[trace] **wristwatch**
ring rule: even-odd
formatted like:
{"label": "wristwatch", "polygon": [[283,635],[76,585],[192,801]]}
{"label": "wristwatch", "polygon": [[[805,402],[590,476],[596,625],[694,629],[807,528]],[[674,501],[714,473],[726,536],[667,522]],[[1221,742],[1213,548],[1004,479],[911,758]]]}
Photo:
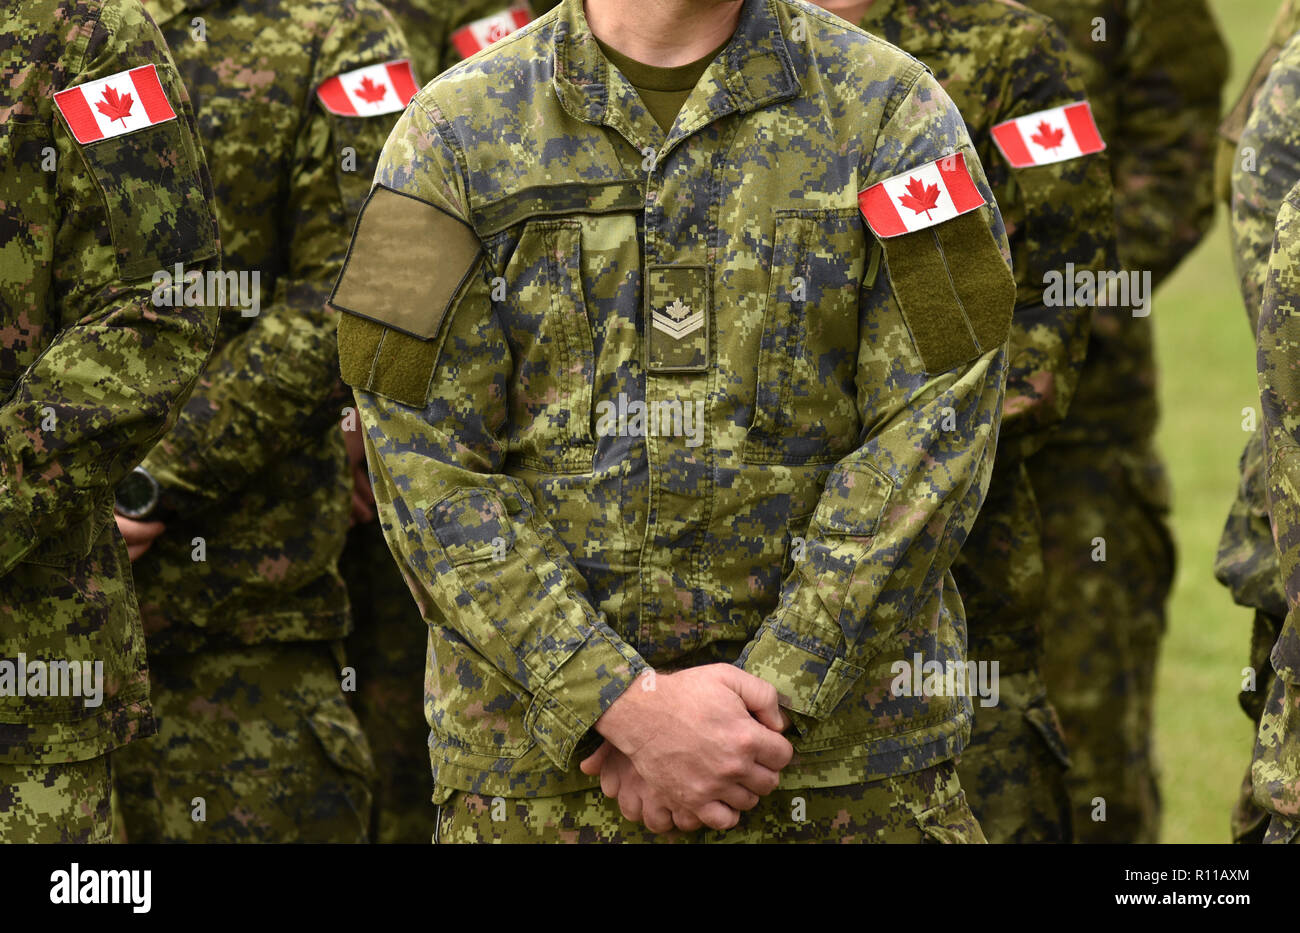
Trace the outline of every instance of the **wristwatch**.
{"label": "wristwatch", "polygon": [[160,485],[147,470],[137,465],[120,483],[115,492],[115,508],[118,513],[127,518],[135,520],[144,520],[151,516],[157,507],[160,496]]}

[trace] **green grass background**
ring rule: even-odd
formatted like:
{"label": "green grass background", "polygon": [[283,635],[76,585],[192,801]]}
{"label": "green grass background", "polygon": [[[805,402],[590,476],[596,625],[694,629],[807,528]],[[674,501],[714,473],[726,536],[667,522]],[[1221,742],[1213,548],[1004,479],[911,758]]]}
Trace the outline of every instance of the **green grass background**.
{"label": "green grass background", "polygon": [[[1159,357],[1162,418],[1159,440],[1174,486],[1173,526],[1180,558],[1157,683],[1157,742],[1165,807],[1161,839],[1166,842],[1229,842],[1228,816],[1250,755],[1253,731],[1235,701],[1247,655],[1251,613],[1233,604],[1227,591],[1213,579],[1212,564],[1219,534],[1235,488],[1237,459],[1243,445],[1242,408],[1259,406],[1255,385],[1253,340],[1235,282],[1224,213],[1221,207],[1210,234],[1157,294],[1153,308]],[[1224,106],[1231,105],[1256,58],[1279,0],[1209,0],[1231,51],[1231,75],[1224,93]]]}

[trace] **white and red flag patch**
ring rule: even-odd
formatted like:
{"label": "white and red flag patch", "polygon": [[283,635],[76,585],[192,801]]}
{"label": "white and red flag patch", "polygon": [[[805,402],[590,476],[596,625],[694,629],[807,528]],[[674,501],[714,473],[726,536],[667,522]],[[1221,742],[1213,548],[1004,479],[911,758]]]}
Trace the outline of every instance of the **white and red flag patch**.
{"label": "white and red flag patch", "polygon": [[160,82],[155,65],[150,64],[78,85],[56,93],[54,100],[78,143],[85,144],[121,135],[174,119],[176,115]]}
{"label": "white and red flag patch", "polygon": [[532,19],[529,9],[524,6],[516,6],[494,15],[470,22],[452,34],[452,41],[457,51],[463,58],[467,58],[475,53],[528,24]]}
{"label": "white and red flag patch", "polygon": [[885,180],[859,193],[859,205],[868,224],[878,237],[888,238],[932,227],[978,208],[986,203],[970,175],[963,153],[957,153]]}
{"label": "white and red flag patch", "polygon": [[1087,101],[1077,103],[1038,112],[996,125],[992,130],[993,138],[1007,161],[1016,169],[1065,161],[1106,149]]}
{"label": "white and red flag patch", "polygon": [[322,83],[317,89],[317,95],[324,107],[332,113],[345,116],[375,116],[403,110],[419,90],[410,60],[402,60],[368,66],[333,76]]}

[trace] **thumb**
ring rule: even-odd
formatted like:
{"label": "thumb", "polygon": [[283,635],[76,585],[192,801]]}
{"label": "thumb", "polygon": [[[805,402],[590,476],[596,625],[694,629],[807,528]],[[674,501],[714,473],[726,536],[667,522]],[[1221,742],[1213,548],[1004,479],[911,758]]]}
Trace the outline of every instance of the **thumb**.
{"label": "thumb", "polygon": [[600,774],[604,763],[610,752],[612,746],[606,741],[601,744],[597,751],[585,759],[580,764],[580,769],[585,775],[594,776]]}
{"label": "thumb", "polygon": [[779,706],[778,694],[775,688],[760,678],[733,667],[734,674],[729,676],[729,685],[739,696],[747,708],[761,724],[778,733],[784,731],[787,722]]}

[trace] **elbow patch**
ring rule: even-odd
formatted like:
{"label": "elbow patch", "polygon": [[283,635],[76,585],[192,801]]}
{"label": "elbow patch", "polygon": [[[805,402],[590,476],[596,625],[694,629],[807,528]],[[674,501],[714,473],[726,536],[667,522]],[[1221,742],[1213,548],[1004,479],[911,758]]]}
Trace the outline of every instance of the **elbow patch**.
{"label": "elbow patch", "polygon": [[1015,282],[981,211],[974,211],[927,229],[882,239],[890,282],[927,374],[940,374],[969,361],[1004,343],[1008,339],[1016,293]]}
{"label": "elbow patch", "polygon": [[345,264],[328,302],[341,313],[338,331],[340,370],[344,383],[416,407],[424,406],[438,354],[437,338],[444,321],[481,265],[482,247],[470,225],[430,203],[382,186],[374,187],[360,212]]}

